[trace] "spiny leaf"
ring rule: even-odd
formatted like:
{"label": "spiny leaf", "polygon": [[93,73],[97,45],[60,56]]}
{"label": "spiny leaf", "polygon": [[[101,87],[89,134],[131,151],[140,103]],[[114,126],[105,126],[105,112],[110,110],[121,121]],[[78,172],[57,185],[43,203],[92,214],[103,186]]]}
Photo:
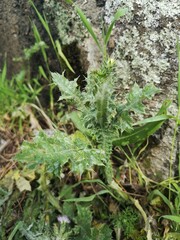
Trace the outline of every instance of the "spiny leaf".
{"label": "spiny leaf", "polygon": [[161,127],[165,120],[169,119],[172,117],[167,115],[167,110],[171,102],[172,101],[166,100],[162,105],[156,116],[152,118],[143,120],[138,123],[141,124],[145,124],[142,126],[138,127],[134,127],[134,129],[129,133],[130,132],[125,132],[118,138],[113,140],[113,145],[116,146],[123,146],[134,143],[141,142],[142,142],[154,133]]}
{"label": "spiny leaf", "polygon": [[142,92],[143,96],[143,98],[151,99],[155,94],[160,92],[160,91],[156,86],[155,88],[154,84],[148,84],[143,88]]}
{"label": "spiny leaf", "polygon": [[64,77],[64,74],[60,75],[62,74],[56,73],[51,73],[53,82],[58,86],[61,92],[61,95],[60,100],[67,99],[74,99],[77,97],[79,90],[78,92],[77,86],[78,88],[77,81],[78,80],[70,81]]}
{"label": "spiny leaf", "polygon": [[80,229],[80,235],[82,240],[82,237],[86,236],[86,239],[89,240],[91,239],[91,227],[92,217],[92,213],[88,207],[84,207],[78,204],[77,205],[78,214],[76,218],[76,220],[75,218],[76,223]]}
{"label": "spiny leaf", "polygon": [[72,172],[82,175],[83,172],[87,170],[92,170],[93,166],[96,165],[103,166],[105,161],[105,153],[103,150],[94,148],[90,145],[90,142],[81,138],[77,136],[73,135],[68,136],[68,135],[64,133],[59,131],[55,131],[53,135],[49,136],[43,132],[40,132],[37,137],[35,137],[33,142],[24,142],[21,148],[21,152],[16,155],[16,160],[27,163],[27,167],[31,169],[43,164],[46,165],[47,171],[52,172],[57,176],[61,170],[66,163],[70,163]]}
{"label": "spiny leaf", "polygon": [[89,130],[86,128],[85,127],[83,122],[78,114],[78,112],[74,111],[69,114],[68,115],[74,124],[77,129],[79,130],[84,134],[88,136],[89,136],[91,135]]}

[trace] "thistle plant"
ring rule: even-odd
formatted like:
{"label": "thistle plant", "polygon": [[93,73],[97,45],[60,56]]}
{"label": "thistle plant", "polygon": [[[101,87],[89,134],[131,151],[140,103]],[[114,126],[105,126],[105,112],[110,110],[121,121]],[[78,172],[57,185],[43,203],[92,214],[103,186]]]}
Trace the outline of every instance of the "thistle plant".
{"label": "thistle plant", "polygon": [[[148,101],[159,91],[153,84],[149,84],[141,88],[135,83],[128,94],[118,92],[119,86],[119,82],[116,69],[116,61],[108,56],[108,51],[107,47],[110,36],[116,21],[127,12],[127,9],[119,9],[115,14],[111,23],[103,33],[101,41],[94,31],[84,14],[76,5],[75,10],[81,19],[88,32],[94,40],[102,54],[102,62],[100,68],[90,72],[87,74],[86,85],[82,91],[78,83],[78,79],[70,81],[66,78],[64,73],[51,73],[51,79],[54,84],[52,87],[59,87],[60,93],[59,103],[64,103],[68,106],[68,110],[64,116],[68,123],[70,120],[74,127],[73,133],[69,134],[66,130],[62,131],[56,129],[49,135],[44,131],[38,133],[30,143],[26,141],[22,144],[20,152],[16,155],[15,159],[21,163],[25,163],[26,168],[36,169],[39,176],[38,181],[39,186],[38,189],[46,200],[61,216],[67,215],[69,219],[73,221],[75,225],[71,233],[75,239],[81,239],[86,233],[87,239],[97,239],[97,236],[102,239],[111,239],[111,232],[103,223],[100,228],[92,227],[93,213],[90,208],[90,204],[97,198],[104,202],[102,195],[109,195],[114,201],[131,202],[136,207],[143,217],[148,240],[152,240],[152,236],[151,227],[147,215],[137,200],[132,197],[117,183],[114,171],[112,152],[114,147],[118,147],[126,153],[124,146],[131,147],[136,149],[151,135],[160,128],[164,121],[169,118],[167,112],[170,102],[166,100],[155,116],[143,119],[146,111],[144,100]],[[69,198],[62,194],[63,190],[63,184],[73,192],[75,187],[79,184],[86,183],[91,185],[96,184],[101,188],[96,191],[92,186],[93,192],[90,196],[86,192],[77,196],[72,194]],[[68,215],[64,210],[65,203],[76,203],[76,213]],[[73,185],[66,183],[66,179],[68,174],[73,177],[73,180],[80,180]],[[63,235],[66,240],[66,233],[63,228],[55,228],[58,235]],[[48,25],[46,24],[45,19],[38,15],[43,25],[51,37]],[[60,185],[57,191],[52,190],[53,183],[50,183],[52,179]],[[139,174],[143,174],[135,163],[137,158],[134,158],[134,170]],[[116,222],[119,229],[124,227],[120,217]],[[60,45],[52,43],[56,50],[61,50]],[[89,203],[88,208],[82,206],[78,203]],[[126,229],[126,235],[132,234],[131,229]],[[130,228],[132,227],[136,218],[133,218]],[[65,60],[64,55],[60,54],[61,59]],[[127,154],[124,154],[131,164]],[[142,182],[146,178],[141,178]]]}
{"label": "thistle plant", "polygon": [[[65,78],[64,74],[52,73],[52,79],[55,85],[60,89],[61,93],[59,101],[64,101],[73,109],[77,109],[67,113],[68,118],[73,122],[78,131],[71,135],[59,131],[55,131],[54,135],[50,137],[43,133],[36,137],[33,143],[29,143],[25,142],[22,147],[22,151],[15,157],[20,161],[27,162],[31,166],[46,164],[46,169],[59,175],[65,164],[69,164],[70,170],[81,176],[84,172],[93,170],[93,166],[97,165],[104,169],[106,182],[111,183],[113,179],[113,172],[111,160],[112,146],[124,146],[135,142],[139,144],[156,131],[168,117],[166,113],[168,105],[166,101],[156,116],[136,123],[133,117],[145,114],[145,107],[143,103],[144,99],[151,99],[159,90],[152,84],[147,85],[141,89],[136,83],[132,88],[129,94],[120,96],[126,100],[121,102],[117,92],[118,80],[116,73],[116,65],[114,60],[107,56],[107,51],[102,51],[104,55],[100,69],[89,73],[86,80],[86,87],[81,91],[76,78],[73,82]],[[95,34],[90,24],[83,13],[79,8],[75,8],[83,23],[98,46],[100,46],[98,38]],[[103,38],[106,49],[114,24],[119,17],[125,14],[126,10],[119,9],[115,15],[108,29],[106,34]]]}

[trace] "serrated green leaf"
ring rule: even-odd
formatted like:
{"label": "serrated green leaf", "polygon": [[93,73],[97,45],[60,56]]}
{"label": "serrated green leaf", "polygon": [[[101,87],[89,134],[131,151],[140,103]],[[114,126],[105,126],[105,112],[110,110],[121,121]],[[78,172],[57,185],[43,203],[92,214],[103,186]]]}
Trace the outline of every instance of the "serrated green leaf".
{"label": "serrated green leaf", "polygon": [[67,99],[65,100],[72,99],[76,98],[79,93],[78,88],[77,90],[78,85],[77,84],[77,80],[71,81],[70,81],[66,78],[65,78],[63,73],[62,75],[58,73],[51,73],[53,82],[58,86],[61,92],[62,96],[61,95],[60,100]]}
{"label": "serrated green leaf", "polygon": [[16,156],[16,160],[22,162],[26,162],[28,168],[34,167],[42,164],[46,164],[47,171],[52,172],[55,174],[59,174],[59,172],[66,163],[69,163],[71,166],[71,171],[81,175],[84,171],[88,170],[92,170],[94,165],[103,166],[105,161],[105,153],[103,150],[94,148],[91,146],[89,141],[84,141],[84,139],[76,137],[73,138],[73,135],[68,136],[68,135],[62,132],[58,131],[54,131],[54,134],[51,136],[49,136],[43,132],[40,132],[37,137],[35,137],[33,142],[24,142],[21,148],[21,150]]}
{"label": "serrated green leaf", "polygon": [[131,111],[137,113],[143,113],[144,111],[144,105],[142,103],[143,98],[142,89],[135,83],[131,90],[127,96],[126,101],[127,99],[127,103],[126,106],[124,110],[129,111]]}
{"label": "serrated green leaf", "polygon": [[159,90],[152,84],[147,85],[143,88],[141,88],[135,83],[131,90],[127,96],[126,98],[127,102],[127,103],[124,110],[129,111],[131,111],[135,113],[144,113],[145,108],[143,102],[144,99],[149,99],[153,97]]}
{"label": "serrated green leaf", "polygon": [[91,239],[94,240],[98,240],[96,239],[103,240],[112,240],[112,230],[105,224],[99,224],[99,225],[94,227],[93,229],[92,227],[92,235]]}
{"label": "serrated green leaf", "polygon": [[108,90],[108,86],[105,82],[105,84],[103,84],[101,88],[97,93],[95,97],[96,108],[97,114],[96,116],[98,124],[103,128],[105,125],[107,121],[107,117],[108,111],[107,113],[108,107],[108,94],[109,96]]}
{"label": "serrated green leaf", "polygon": [[154,84],[149,84],[145,85],[145,86],[142,91],[143,97],[149,99],[150,99],[157,93],[161,91],[156,87],[155,88]]}
{"label": "serrated green leaf", "polygon": [[92,217],[92,213],[88,207],[84,207],[78,204],[77,205],[78,214],[77,217],[76,216],[75,221],[78,226],[80,230],[80,234],[78,234],[82,237],[80,238],[84,238],[85,235],[86,237],[86,239],[89,240],[91,239],[91,229]]}
{"label": "serrated green leaf", "polygon": [[119,128],[122,134],[125,130],[126,131],[128,132],[133,129],[132,124],[132,120],[130,116],[128,111],[123,111],[120,116],[119,121]]}

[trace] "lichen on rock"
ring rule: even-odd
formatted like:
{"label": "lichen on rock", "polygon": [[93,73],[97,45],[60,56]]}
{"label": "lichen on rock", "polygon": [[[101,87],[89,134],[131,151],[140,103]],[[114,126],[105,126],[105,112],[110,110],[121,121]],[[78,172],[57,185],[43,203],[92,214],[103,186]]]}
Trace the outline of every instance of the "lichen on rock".
{"label": "lichen on rock", "polygon": [[[116,41],[116,47],[114,51],[114,57],[120,60],[126,61],[131,70],[131,80],[139,82],[152,82],[163,85],[170,82],[168,81],[176,81],[176,76],[177,64],[175,60],[176,58],[176,43],[180,28],[179,22],[180,18],[180,1],[170,1],[166,0],[160,1],[156,1],[140,0],[136,1],[132,0],[128,1],[124,0],[115,0],[117,1],[107,0],[105,8],[105,20],[108,24],[114,12],[120,7],[127,7],[129,10],[127,15],[121,19],[116,28],[114,34]],[[129,73],[124,80],[122,81],[129,81]],[[169,80],[169,72],[171,71],[172,78]],[[123,71],[123,68],[119,70]]]}

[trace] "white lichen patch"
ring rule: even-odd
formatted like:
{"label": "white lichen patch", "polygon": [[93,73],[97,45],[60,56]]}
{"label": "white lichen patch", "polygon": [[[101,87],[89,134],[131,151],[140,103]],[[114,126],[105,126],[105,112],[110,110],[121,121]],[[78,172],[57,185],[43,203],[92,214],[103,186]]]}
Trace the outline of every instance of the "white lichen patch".
{"label": "white lichen patch", "polygon": [[[105,17],[106,24],[109,24],[116,10],[121,7],[127,7],[129,10],[127,15],[121,19],[114,31],[114,36],[116,43],[116,47],[113,54],[115,59],[116,58],[122,61],[126,61],[129,66],[131,78],[133,81],[142,82],[154,82],[162,85],[167,83],[169,77],[170,82],[176,81],[176,72],[173,71],[177,69],[176,52],[176,43],[180,28],[180,1],[176,0],[171,1],[167,0],[158,1],[150,0],[128,0],[130,1],[122,0],[106,0]],[[120,74],[124,81],[129,80],[129,74],[122,74],[123,69],[120,68]],[[172,76],[169,76],[169,72],[172,72]],[[168,72],[168,79],[166,75]],[[176,64],[176,68],[175,68],[174,63]]]}

